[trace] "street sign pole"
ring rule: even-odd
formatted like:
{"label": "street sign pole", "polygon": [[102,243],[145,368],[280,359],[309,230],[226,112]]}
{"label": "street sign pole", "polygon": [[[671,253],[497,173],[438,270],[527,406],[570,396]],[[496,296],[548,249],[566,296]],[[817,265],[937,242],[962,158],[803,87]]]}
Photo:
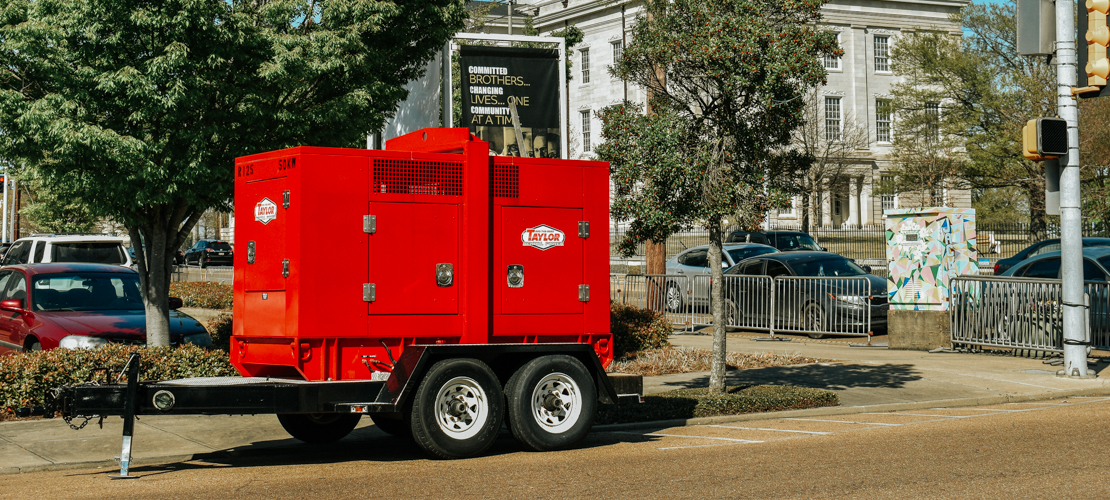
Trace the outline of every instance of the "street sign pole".
{"label": "street sign pole", "polygon": [[1056,1],[1056,57],[1058,73],[1058,116],[1067,121],[1068,153],[1065,161],[1061,157],[1060,194],[1061,241],[1061,263],[1064,352],[1064,368],[1057,375],[1073,378],[1088,378],[1086,348],[1089,341],[1085,329],[1086,310],[1083,306],[1083,293],[1081,211],[1079,157],[1078,114],[1077,102],[1072,90],[1077,86],[1076,47],[1074,1]]}

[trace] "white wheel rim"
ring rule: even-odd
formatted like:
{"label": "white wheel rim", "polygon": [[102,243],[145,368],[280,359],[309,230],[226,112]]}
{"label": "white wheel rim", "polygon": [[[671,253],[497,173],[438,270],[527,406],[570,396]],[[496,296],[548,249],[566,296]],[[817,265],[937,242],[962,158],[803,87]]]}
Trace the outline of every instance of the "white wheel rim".
{"label": "white wheel rim", "polygon": [[556,434],[564,432],[573,427],[580,417],[581,413],[581,392],[579,387],[572,378],[562,373],[550,373],[536,384],[531,399],[532,415],[545,431]]}
{"label": "white wheel rim", "polygon": [[439,391],[436,398],[435,415],[438,426],[448,437],[461,440],[473,437],[482,429],[489,416],[489,401],[484,391],[478,382],[468,377],[455,377],[443,385]]}

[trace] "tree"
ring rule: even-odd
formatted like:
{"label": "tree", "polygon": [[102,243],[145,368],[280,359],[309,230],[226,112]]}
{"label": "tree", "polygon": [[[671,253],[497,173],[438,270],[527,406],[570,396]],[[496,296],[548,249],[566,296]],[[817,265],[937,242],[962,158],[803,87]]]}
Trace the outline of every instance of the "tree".
{"label": "tree", "polygon": [[963,27],[962,36],[932,31],[903,34],[891,52],[894,72],[906,80],[893,88],[897,117],[895,182],[885,185],[884,191],[912,185],[925,186],[930,197],[937,180],[954,183],[957,188],[985,189],[1011,187],[1020,189],[1029,199],[1031,217],[1035,233],[1043,234],[1045,222],[1043,168],[1037,163],[1024,159],[1021,153],[1021,128],[1026,120],[1040,116],[1054,116],[1056,107],[1056,70],[1044,57],[1017,56],[1015,8],[1012,2],[1000,4],[969,4],[952,18]]}
{"label": "tree", "polygon": [[[795,173],[812,160],[787,147],[791,133],[802,123],[803,92],[825,81],[826,72],[818,57],[841,54],[834,34],[818,28],[823,0],[645,0],[644,10],[632,30],[632,41],[610,73],[644,88],[652,95],[652,113],[646,117],[628,103],[606,108],[602,114],[604,145],[599,148],[598,157],[609,161],[617,194],[612,209],[614,218],[633,221],[621,248],[646,240],[660,241],[672,230],[704,222],[710,234],[709,257],[713,282],[722,283],[722,219],[738,217],[740,225],[754,228],[768,208],[785,206]],[[724,391],[725,351],[724,307],[721,287],[714,287],[711,296],[715,328],[710,391]]]}
{"label": "tree", "polygon": [[22,180],[20,188],[24,190],[27,197],[26,205],[18,211],[24,218],[24,223],[30,227],[30,232],[71,233],[93,232],[96,228],[98,220],[89,210],[87,206],[72,199],[61,196],[45,186],[41,179],[32,176]]}
{"label": "tree", "polygon": [[1081,164],[1083,216],[1096,233],[1102,235],[1110,235],[1110,99],[1081,99],[1079,111],[1080,155]]}
{"label": "tree", "polygon": [[145,251],[137,256],[150,346],[169,344],[167,292],[173,254],[206,208],[228,208],[232,197],[232,164],[237,156],[304,144],[358,147],[370,130],[378,130],[406,94],[403,85],[420,74],[428,60],[463,23],[465,12],[462,0],[433,0],[395,3],[372,0],[100,0],[13,0],[0,9],[0,123],[3,159],[28,165],[57,196],[85,204],[94,216],[112,218],[126,226],[133,242],[145,241]]}
{"label": "tree", "polygon": [[[824,104],[818,91],[815,87],[805,95],[804,118],[801,125],[794,133],[791,146],[806,157],[813,158],[812,163],[799,175],[797,189],[802,195],[802,231],[810,232],[819,224],[820,210],[828,192],[828,188],[843,183],[862,161],[861,150],[866,150],[869,145],[868,129],[849,113],[840,129],[829,130],[824,119]],[[871,174],[869,166],[866,173]]]}

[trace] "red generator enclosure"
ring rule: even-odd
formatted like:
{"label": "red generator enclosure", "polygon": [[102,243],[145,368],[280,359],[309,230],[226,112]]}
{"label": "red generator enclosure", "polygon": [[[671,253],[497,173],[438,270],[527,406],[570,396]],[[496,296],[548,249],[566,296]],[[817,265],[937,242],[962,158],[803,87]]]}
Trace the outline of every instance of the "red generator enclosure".
{"label": "red generator enclosure", "polygon": [[386,142],[386,150],[298,147],[237,158],[235,168],[234,328],[230,358],[242,375],[329,380],[385,380],[393,363],[412,345],[588,343],[606,368],[613,358],[609,319],[608,232],[608,166],[606,162],[488,156],[488,145],[462,129],[425,129]]}

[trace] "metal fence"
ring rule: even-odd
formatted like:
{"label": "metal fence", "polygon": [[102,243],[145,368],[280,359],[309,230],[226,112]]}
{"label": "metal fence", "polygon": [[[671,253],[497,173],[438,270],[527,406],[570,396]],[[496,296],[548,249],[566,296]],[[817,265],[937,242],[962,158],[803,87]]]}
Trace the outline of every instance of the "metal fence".
{"label": "metal fence", "polygon": [[[1063,342],[1061,295],[1061,279],[1013,279],[986,277],[959,277],[952,280],[950,301],[951,337],[954,345],[969,345],[1062,352]],[[1085,282],[1084,287],[1087,318],[1086,340],[1096,349],[1110,349],[1110,285],[1103,282]]]}
{"label": "metal fence", "polygon": [[[869,279],[862,277],[815,277],[724,276],[725,327],[768,331],[772,336],[777,332],[803,333],[818,336],[827,334],[867,336],[872,334],[875,320],[880,318],[885,327],[886,296],[872,297]],[[622,280],[619,275],[611,275],[611,299],[618,302],[661,311],[676,329],[689,331],[696,327],[713,325],[713,312],[709,302],[714,284],[708,276],[658,275],[625,275]]]}
{"label": "metal fence", "polygon": [[171,274],[171,282],[195,282],[204,281],[215,282],[228,285],[233,284],[234,274],[233,268],[229,267],[211,267],[207,268],[176,266]]}

